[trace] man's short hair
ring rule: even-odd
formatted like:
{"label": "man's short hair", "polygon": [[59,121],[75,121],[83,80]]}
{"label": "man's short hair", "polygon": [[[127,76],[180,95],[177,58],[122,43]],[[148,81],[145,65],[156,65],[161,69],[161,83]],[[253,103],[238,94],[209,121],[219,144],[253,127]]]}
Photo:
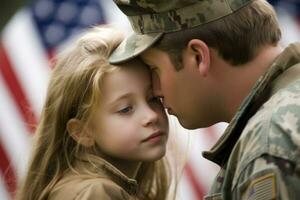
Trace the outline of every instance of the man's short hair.
{"label": "man's short hair", "polygon": [[181,60],[182,52],[190,40],[195,39],[199,39],[205,42],[210,48],[214,48],[224,60],[233,65],[242,65],[252,60],[256,55],[259,49],[260,48],[265,45],[277,45],[277,44],[281,37],[281,31],[280,31],[275,12],[271,5],[264,0],[256,0],[232,14],[207,24],[190,29],[182,30],[177,32],[165,33],[160,40],[154,47],[156,47],[168,53],[176,69],[180,69],[182,62]]}
{"label": "man's short hair", "polygon": [[158,1],[156,0],[115,0],[116,3],[128,18],[131,23],[134,33],[125,39],[113,53],[109,59],[111,64],[115,64],[123,62],[137,56],[149,48],[155,46],[169,53],[171,60],[175,63],[177,68],[180,68],[182,50],[183,50],[191,39],[199,39],[203,41],[211,48],[215,48],[224,60],[234,65],[243,64],[254,58],[257,53],[258,49],[264,45],[276,45],[281,38],[281,34],[276,17],[275,12],[270,4],[265,0],[165,0]]}

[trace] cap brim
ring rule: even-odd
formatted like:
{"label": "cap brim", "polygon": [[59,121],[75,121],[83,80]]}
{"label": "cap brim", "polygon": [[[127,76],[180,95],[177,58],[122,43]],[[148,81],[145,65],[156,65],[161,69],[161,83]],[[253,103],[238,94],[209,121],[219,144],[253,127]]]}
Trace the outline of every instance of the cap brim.
{"label": "cap brim", "polygon": [[136,57],[137,56],[146,50],[154,44],[163,34],[164,33],[157,33],[147,34],[141,35],[143,34],[137,34],[133,32],[133,33],[126,38],[113,52],[110,56],[109,59],[110,64],[117,64],[128,61],[129,60]]}

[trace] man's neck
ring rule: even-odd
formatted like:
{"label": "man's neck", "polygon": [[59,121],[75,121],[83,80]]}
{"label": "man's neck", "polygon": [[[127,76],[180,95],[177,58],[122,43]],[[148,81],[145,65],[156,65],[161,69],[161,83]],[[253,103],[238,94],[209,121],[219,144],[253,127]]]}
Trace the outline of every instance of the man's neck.
{"label": "man's neck", "polygon": [[229,94],[226,94],[228,98],[229,109],[227,111],[228,114],[226,122],[230,122],[233,117],[241,105],[241,104],[251,91],[252,88],[260,77],[264,74],[274,61],[278,55],[282,52],[282,48],[279,46],[268,46],[260,49],[258,54],[255,59],[248,63],[244,65],[240,66],[231,66],[231,81],[228,81],[229,90]]}

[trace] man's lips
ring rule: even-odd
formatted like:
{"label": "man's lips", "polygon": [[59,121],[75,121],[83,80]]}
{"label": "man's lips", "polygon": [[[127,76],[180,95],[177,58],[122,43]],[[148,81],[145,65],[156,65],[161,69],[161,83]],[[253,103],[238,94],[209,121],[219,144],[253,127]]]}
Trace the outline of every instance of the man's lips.
{"label": "man's lips", "polygon": [[155,141],[160,139],[162,135],[163,135],[165,134],[161,131],[158,131],[152,134],[148,137],[146,139],[142,140],[142,142],[153,141],[151,140]]}

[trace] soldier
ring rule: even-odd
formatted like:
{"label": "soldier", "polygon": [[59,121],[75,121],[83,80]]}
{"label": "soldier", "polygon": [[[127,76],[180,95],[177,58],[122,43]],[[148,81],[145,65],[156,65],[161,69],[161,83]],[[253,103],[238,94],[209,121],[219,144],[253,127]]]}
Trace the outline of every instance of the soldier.
{"label": "soldier", "polygon": [[229,124],[223,135],[211,150],[203,153],[204,157],[218,164],[221,168],[206,199],[300,199],[300,115],[300,43],[294,43],[283,49],[277,44],[281,37],[281,32],[278,26],[276,15],[271,5],[266,0],[160,0],[115,0],[116,4],[127,16],[135,32],[125,40],[110,57],[110,62],[114,64],[123,62],[139,55],[144,62],[151,68],[154,87],[154,93],[162,99],[165,107],[171,115],[175,115],[183,127],[190,129],[207,127],[218,122],[228,122]]}

